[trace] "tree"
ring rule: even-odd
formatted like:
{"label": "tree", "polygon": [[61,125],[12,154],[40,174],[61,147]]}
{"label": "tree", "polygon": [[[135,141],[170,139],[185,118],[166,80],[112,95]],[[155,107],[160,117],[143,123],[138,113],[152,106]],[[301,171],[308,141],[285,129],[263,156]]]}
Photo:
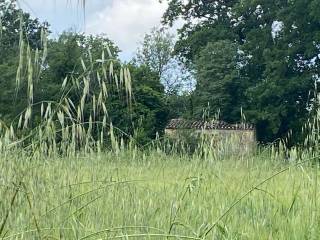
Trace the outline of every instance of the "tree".
{"label": "tree", "polygon": [[[262,141],[272,141],[279,138],[285,137],[290,130],[297,134],[294,138],[297,140],[302,125],[310,115],[307,109],[310,104],[310,96],[313,96],[314,86],[314,81],[319,78],[319,16],[314,13],[320,11],[318,1],[297,0],[289,1],[248,0],[244,1],[205,1],[201,0],[189,1],[171,0],[167,11],[164,16],[164,22],[170,24],[181,16],[188,22],[180,31],[179,39],[175,47],[175,51],[178,56],[187,59],[189,68],[194,68],[196,63],[201,59],[204,66],[210,65],[209,63],[205,64],[205,49],[209,43],[224,40],[237,43],[238,49],[242,51],[245,59],[240,75],[241,80],[238,86],[242,92],[238,97],[237,101],[244,105],[244,111],[248,121],[257,124],[258,138]],[[224,85],[219,85],[210,93],[214,95],[225,91]],[[233,111],[225,111],[223,118],[231,120]],[[201,81],[201,74],[199,75],[197,81]],[[236,103],[235,108],[239,107]]]}
{"label": "tree", "polygon": [[[49,44],[47,62],[47,67],[43,73],[40,81],[41,87],[39,87],[36,96],[38,101],[48,100],[57,101],[61,98],[61,87],[63,82],[66,77],[71,77],[78,78],[83,72],[82,60],[86,67],[92,67],[91,71],[95,72],[98,67],[97,60],[102,58],[102,52],[106,53],[103,61],[107,62],[111,59],[117,60],[120,50],[112,41],[105,36],[102,35],[98,36],[86,36],[82,34],[71,32],[64,32],[56,39],[50,40]],[[108,56],[108,52],[109,50],[112,56]],[[95,80],[97,76],[90,76]]]}
{"label": "tree", "polygon": [[[193,76],[183,63],[173,56],[174,40],[174,36],[164,29],[160,29],[154,28],[150,33],[145,35],[144,40],[137,52],[137,55],[134,62],[142,67],[147,67],[159,76],[158,77],[164,88],[166,94],[164,99],[166,103],[168,111],[168,116],[165,118],[174,118],[188,115],[190,114],[183,114],[185,109],[189,109],[189,98],[192,96],[188,93],[193,89],[194,85]],[[165,127],[162,123],[161,126]]]}
{"label": "tree", "polygon": [[160,79],[168,67],[167,65],[172,58],[172,52],[174,44],[173,35],[170,34],[163,29],[153,28],[149,34],[146,34],[140,48],[137,50],[136,60],[138,64],[142,64],[147,66],[155,72],[157,73]]}
{"label": "tree", "polygon": [[128,130],[140,144],[145,144],[156,138],[157,134],[161,137],[164,133],[164,130],[168,121],[169,113],[168,104],[167,106],[164,88],[157,74],[148,67],[144,66],[129,65],[130,72],[133,80],[133,89],[134,99],[133,99],[131,115],[125,114],[121,117],[130,116],[130,120],[120,126],[124,128],[131,125],[131,132],[129,128]]}
{"label": "tree", "polygon": [[272,141],[275,139],[285,137],[290,130],[293,130],[294,136],[294,141],[298,141],[301,130],[301,127],[310,115],[307,109],[310,102],[310,96],[313,96],[315,76],[319,73],[319,60],[316,56],[320,53],[316,46],[319,41],[319,19],[313,14],[314,10],[320,10],[314,1],[297,0],[295,1],[259,1],[258,3],[254,1],[247,1],[246,4],[239,4],[235,9],[235,17],[242,20],[237,23],[235,28],[237,32],[241,33],[241,44],[245,54],[251,57],[247,67],[247,73],[251,83],[247,90],[247,94],[249,102],[248,117],[257,124],[259,138],[264,141]]}
{"label": "tree", "polygon": [[176,94],[181,91],[185,88],[187,83],[190,82],[190,74],[187,72],[183,63],[173,56],[174,40],[174,36],[168,32],[164,29],[159,29],[155,28],[148,34],[146,34],[140,48],[138,50],[134,61],[138,64],[147,66],[153,71],[157,73],[161,81],[165,88],[167,95],[172,95]]}
{"label": "tree", "polygon": [[[84,84],[83,78],[90,79],[90,87],[81,117],[83,122],[102,121],[99,114],[93,115],[92,101],[98,101],[98,96],[101,91],[101,86],[99,82],[104,81],[109,97],[103,100],[108,112],[107,122],[112,122],[116,129],[123,130],[114,132],[120,137],[126,138],[131,135],[135,137],[139,143],[145,143],[156,137],[157,133],[163,134],[167,119],[167,111],[164,95],[164,89],[160,82],[159,75],[147,66],[128,65],[131,71],[133,97],[132,101],[128,101],[125,90],[116,87],[114,77],[110,77],[120,70],[121,64],[118,58],[119,48],[105,36],[90,36],[69,32],[65,32],[56,39],[48,40],[47,48],[48,56],[42,66],[42,73],[39,80],[34,79],[34,93],[32,111],[33,115],[32,119],[33,127],[37,126],[40,121],[41,104],[55,103],[53,109],[67,95],[73,106],[80,106],[82,101]],[[0,93],[0,112],[1,120],[5,120],[9,124],[15,119],[17,124],[16,116],[29,106],[27,93],[27,82],[23,80],[17,94],[15,81],[19,59],[21,37],[20,33],[23,32],[23,38],[30,46],[30,58],[33,62],[34,56],[41,45],[41,31],[43,27],[47,28],[48,24],[42,25],[36,20],[31,19],[29,15],[17,9],[15,3],[11,2],[0,6],[6,9],[1,22],[5,27],[2,33],[1,43],[6,53],[0,52],[3,57],[0,61],[0,85],[2,89]],[[26,59],[26,48],[24,48],[23,59]],[[23,73],[25,69],[25,63],[23,63]],[[75,112],[77,109],[70,108]],[[98,130],[93,127],[92,131]],[[22,28],[20,22],[23,22]]]}
{"label": "tree", "polygon": [[27,36],[27,40],[29,44],[32,49],[40,48],[41,33],[42,29],[47,29],[49,26],[47,22],[41,22],[37,19],[31,18],[30,14],[24,12],[17,7],[16,1],[0,0],[0,7],[1,31],[0,45],[1,49],[0,56],[0,62],[5,61],[5,57],[9,54],[19,45],[20,35],[20,29],[24,30],[24,35]]}
{"label": "tree", "polygon": [[[118,58],[119,48],[110,40],[104,36],[87,36],[80,34],[65,32],[56,40],[51,40],[49,45],[48,56],[48,68],[44,72],[41,81],[41,92],[37,94],[37,101],[50,100],[58,102],[62,95],[61,87],[66,76],[70,79],[81,78],[84,71],[82,63],[87,67],[86,74],[89,74],[90,80],[90,98],[97,97],[100,90],[99,80],[96,74],[99,71],[102,81],[104,78],[104,73],[100,71],[101,64],[113,62],[114,73],[120,69],[120,63]],[[120,137],[126,138],[129,136],[134,136],[138,143],[143,144],[156,137],[156,133],[162,134],[167,120],[167,110],[164,97],[164,89],[160,82],[158,74],[145,65],[137,66],[131,63],[128,67],[131,73],[133,98],[131,104],[126,101],[123,97],[123,93],[119,93],[114,82],[105,81],[108,92],[108,99],[104,103],[108,111],[108,122],[112,122],[113,126],[120,130],[115,133]],[[80,103],[82,94],[76,88],[68,94],[76,106]],[[89,121],[92,110],[89,104],[84,110],[84,116],[85,121]],[[110,75],[109,66],[106,70],[106,76]]]}
{"label": "tree", "polygon": [[178,20],[181,17],[189,24],[195,19],[203,21],[216,22],[218,18],[220,22],[229,21],[231,9],[236,2],[239,2],[236,0],[219,0],[215,1],[201,0],[166,0],[169,2],[168,7],[163,17],[163,21],[164,23],[172,25],[174,21]]}
{"label": "tree", "polygon": [[222,120],[229,122],[236,122],[240,120],[241,116],[241,109],[245,103],[244,88],[246,79],[240,75],[242,66],[241,63],[241,56],[239,52],[237,44],[227,40],[224,40],[213,43],[208,43],[207,47],[202,50],[195,62],[197,83],[195,92],[194,93],[195,105],[195,109],[194,109],[196,117],[201,118],[203,115],[203,110],[209,106],[209,113],[212,116],[220,110]]}
{"label": "tree", "polygon": [[32,19],[29,14],[22,11],[17,8],[15,1],[2,1],[0,3],[0,17],[1,21],[0,47],[0,88],[2,89],[0,92],[0,117],[4,120],[12,120],[17,115],[26,107],[28,102],[27,99],[26,89],[27,87],[25,81],[22,84],[18,92],[17,93],[16,78],[17,70],[19,63],[19,54],[20,48],[19,44],[21,36],[20,37],[20,32],[26,33],[23,37],[24,39],[28,36],[26,39],[33,56],[35,53],[36,49],[40,49],[41,35],[42,30],[48,28],[48,23],[40,23],[38,19]]}
{"label": "tree", "polygon": [[192,68],[193,62],[201,50],[207,46],[208,42],[213,42],[228,39],[232,41],[237,38],[232,29],[232,25],[230,22],[232,6],[238,1],[234,0],[221,0],[217,1],[195,0],[189,0],[185,1],[181,0],[168,0],[168,7],[163,16],[163,24],[172,26],[173,23],[181,17],[185,22],[182,28],[178,30],[179,38],[175,45],[175,55],[179,57],[180,60],[186,63]]}

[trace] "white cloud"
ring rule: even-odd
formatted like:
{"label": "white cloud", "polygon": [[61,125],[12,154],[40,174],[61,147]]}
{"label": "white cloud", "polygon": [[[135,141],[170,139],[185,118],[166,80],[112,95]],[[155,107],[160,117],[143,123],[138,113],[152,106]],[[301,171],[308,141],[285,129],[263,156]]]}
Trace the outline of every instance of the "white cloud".
{"label": "white cloud", "polygon": [[63,31],[72,29],[76,31],[82,31],[84,22],[83,11],[77,0],[18,0],[18,5],[25,11],[30,13],[34,17],[38,18],[42,21],[48,21],[50,25],[50,29],[55,37],[56,36]]}
{"label": "white cloud", "polygon": [[96,34],[105,34],[117,44],[123,52],[121,57],[128,60],[132,55],[141,39],[145,33],[150,31],[151,28],[160,24],[161,18],[167,6],[165,4],[161,4],[156,0],[113,0],[112,3],[99,11],[87,17],[86,30],[87,33]]}
{"label": "white cloud", "polygon": [[[86,10],[85,27],[84,22],[83,10],[78,0],[18,0],[21,7],[25,10],[31,13],[32,16],[38,18],[42,21],[48,21],[51,26],[52,35],[56,36],[65,30],[72,30],[82,32],[84,31],[89,34],[104,34],[116,43],[122,51],[120,57],[125,60],[129,60],[133,55],[139,43],[142,39],[144,34],[150,31],[152,27],[160,25],[161,18],[164,12],[167,7],[167,3],[159,3],[159,0],[88,0],[86,4]],[[175,28],[171,32],[175,32],[177,26],[181,26],[181,22],[178,22]]]}

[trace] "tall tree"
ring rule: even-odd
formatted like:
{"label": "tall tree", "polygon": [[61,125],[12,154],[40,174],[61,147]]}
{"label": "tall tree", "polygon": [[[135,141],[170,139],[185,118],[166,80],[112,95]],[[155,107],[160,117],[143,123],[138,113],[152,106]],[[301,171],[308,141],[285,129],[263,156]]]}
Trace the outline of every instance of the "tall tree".
{"label": "tall tree", "polygon": [[236,122],[240,120],[241,116],[240,112],[245,102],[244,91],[246,79],[241,76],[241,72],[243,67],[241,55],[236,44],[228,40],[224,40],[213,43],[208,43],[207,47],[202,50],[195,62],[197,83],[196,89],[194,93],[195,105],[195,115],[199,118],[204,114],[203,110],[205,109],[211,116],[220,111],[222,120],[229,122]]}
{"label": "tall tree", "polygon": [[140,48],[138,49],[136,57],[136,61],[140,64],[146,65],[155,72],[161,77],[166,70],[168,62],[171,60],[173,47],[174,46],[173,35],[167,32],[163,29],[153,28],[151,32],[145,35],[142,43]]}
{"label": "tall tree", "polygon": [[189,0],[185,1],[181,0],[168,0],[168,7],[163,17],[163,23],[167,25],[171,25],[176,21],[181,18],[185,21],[185,23],[182,28],[178,30],[179,38],[175,46],[175,54],[184,62],[192,66],[193,62],[201,50],[207,46],[208,42],[213,42],[227,39],[232,40],[236,39],[236,35],[233,33],[231,22],[230,24],[232,6],[238,1],[236,0],[221,0],[217,1],[195,0]]}
{"label": "tall tree", "polygon": [[[171,0],[167,11],[164,16],[164,21],[170,24],[179,17],[183,17],[189,23],[196,24],[186,24],[182,30],[176,46],[176,53],[189,61],[189,66],[193,69],[195,64],[202,55],[206,55],[204,50],[210,42],[215,42],[221,40],[226,40],[237,43],[246,60],[242,69],[240,85],[243,92],[247,119],[257,124],[259,140],[270,141],[285,136],[291,130],[298,134],[302,124],[309,116],[308,108],[314,87],[314,81],[319,78],[319,17],[315,13],[320,11],[318,1],[296,0],[292,1],[280,0],[271,1],[267,0],[225,1],[189,1]],[[229,119],[231,111],[225,111],[225,118]],[[213,95],[220,91],[214,89]],[[237,102],[242,102],[241,98],[237,98]],[[220,90],[224,91],[222,85]]]}
{"label": "tall tree", "polygon": [[157,73],[161,81],[165,88],[167,95],[172,95],[182,91],[187,85],[190,81],[190,74],[186,69],[183,63],[173,56],[174,42],[174,35],[170,34],[169,32],[162,28],[154,28],[150,33],[146,34],[143,41],[138,49],[136,56],[134,61],[138,64],[147,66],[153,71]]}
{"label": "tall tree", "polygon": [[250,105],[248,117],[256,123],[260,140],[269,141],[286,136],[288,130],[293,130],[295,139],[298,139],[301,127],[309,116],[308,107],[311,98],[314,94],[314,82],[319,70],[319,60],[317,56],[320,52],[317,46],[320,41],[319,36],[319,20],[314,14],[314,10],[320,10],[315,1],[296,0],[294,1],[259,1],[246,1],[245,4],[239,4],[235,9],[235,17],[241,21],[236,22],[235,30],[241,35],[241,40],[242,48],[245,52],[251,58],[247,66],[247,72],[251,81],[251,86],[247,89],[247,94]]}
{"label": "tall tree", "polygon": [[[31,18],[29,14],[18,9],[15,1],[0,0],[0,15],[1,23],[0,46],[0,88],[2,89],[0,92],[0,117],[3,119],[11,119],[22,111],[27,105],[26,82],[24,81],[18,93],[20,97],[17,97],[16,76],[19,63],[19,53],[21,49],[19,43],[21,38],[20,33],[24,33],[23,38],[26,41],[30,48],[30,52],[34,55],[37,48],[41,48],[41,31],[48,28],[48,23],[42,23],[37,19]],[[24,56],[25,52],[21,55]]]}
{"label": "tall tree", "polygon": [[[48,56],[48,67],[44,72],[41,82],[41,87],[36,95],[38,101],[46,100],[59,101],[62,93],[61,88],[65,78],[73,79],[82,78],[85,66],[86,72],[90,77],[90,97],[98,99],[98,95],[102,87],[97,83],[100,81],[97,72],[100,72],[100,77],[106,84],[106,88],[108,92],[108,98],[104,103],[108,112],[108,122],[112,122],[115,127],[121,130],[115,132],[120,136],[125,138],[129,135],[134,136],[137,141],[142,144],[147,142],[156,137],[157,133],[162,134],[167,120],[167,110],[164,97],[164,88],[160,82],[158,74],[145,65],[139,66],[131,64],[128,67],[130,71],[132,82],[132,90],[133,98],[130,105],[117,90],[115,82],[111,82],[103,79],[111,74],[109,67],[105,69],[106,73],[101,72],[101,64],[105,65],[111,61],[113,62],[114,72],[120,69],[120,62],[118,58],[119,48],[110,40],[104,36],[87,36],[80,34],[65,32],[56,40],[51,40],[49,45]],[[76,106],[80,103],[82,94],[76,88],[68,94]],[[84,110],[84,119],[88,122],[92,111],[91,106],[87,105]]]}
{"label": "tall tree", "polygon": [[[167,118],[167,110],[164,97],[164,89],[160,82],[160,78],[156,72],[147,66],[130,65],[133,97],[129,103],[126,98],[126,92],[115,85],[120,84],[124,85],[123,76],[118,75],[118,82],[110,75],[115,75],[121,64],[118,58],[119,48],[105,36],[90,36],[69,32],[65,32],[56,39],[50,39],[48,43],[46,60],[42,67],[42,72],[39,81],[34,81],[32,116],[33,126],[37,126],[38,121],[40,121],[41,103],[48,104],[48,102],[57,103],[67,94],[72,106],[80,106],[83,95],[82,91],[85,86],[83,79],[90,79],[90,84],[81,116],[84,123],[99,119],[99,115],[92,115],[94,103],[100,101],[98,96],[101,92],[101,81],[105,82],[105,88],[109,98],[104,103],[108,112],[108,122],[112,122],[114,127],[123,131],[115,131],[121,136],[133,135],[141,143],[145,143],[159,134],[163,133]],[[0,77],[0,118],[10,124],[13,119],[17,121],[16,116],[24,110],[29,105],[26,92],[27,82],[23,79],[17,97],[16,86],[16,75],[19,62],[19,54],[21,50],[21,33],[30,50],[26,51],[26,45],[22,57],[26,60],[26,53],[30,54],[29,59],[33,60],[41,41],[41,30],[48,24],[41,24],[36,20],[31,19],[29,15],[19,10],[13,2],[7,2],[1,5],[1,23],[3,27],[1,42]],[[23,69],[23,78],[25,70],[24,62]],[[78,111],[71,107],[73,111]]]}

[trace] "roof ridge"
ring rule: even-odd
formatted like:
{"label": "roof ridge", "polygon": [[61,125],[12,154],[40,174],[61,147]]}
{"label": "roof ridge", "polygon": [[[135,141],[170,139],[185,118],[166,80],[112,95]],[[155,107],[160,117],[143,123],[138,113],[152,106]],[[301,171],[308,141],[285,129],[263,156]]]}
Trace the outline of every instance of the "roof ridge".
{"label": "roof ridge", "polygon": [[210,121],[202,120],[192,120],[180,118],[176,118],[178,119],[171,119],[168,124],[166,128],[167,129],[197,129],[214,130],[212,129],[221,130],[253,130],[255,129],[254,125],[246,123],[238,123],[234,124],[223,122],[225,121],[214,120]]}

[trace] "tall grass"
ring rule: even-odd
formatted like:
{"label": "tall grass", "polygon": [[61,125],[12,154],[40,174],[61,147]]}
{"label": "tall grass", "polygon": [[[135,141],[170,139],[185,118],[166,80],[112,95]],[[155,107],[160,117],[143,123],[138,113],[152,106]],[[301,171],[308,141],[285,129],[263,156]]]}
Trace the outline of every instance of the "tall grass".
{"label": "tall grass", "polygon": [[[116,127],[113,127],[108,114],[107,104],[110,96],[116,95],[127,103],[129,115],[132,99],[132,82],[129,70],[124,66],[122,67],[112,55],[110,50],[107,46],[101,50],[101,59],[92,59],[92,55],[89,48],[87,53],[81,61],[82,71],[79,75],[67,75],[64,80],[61,86],[61,97],[59,102],[46,101],[34,103],[34,93],[35,83],[40,80],[41,72],[45,69],[47,53],[47,32],[45,28],[41,32],[41,45],[39,49],[31,50],[30,46],[24,33],[24,21],[21,14],[20,21],[19,62],[16,77],[16,92],[18,92],[23,81],[27,84],[28,106],[16,119],[10,126],[0,124],[0,150],[7,151],[11,149],[22,148],[34,154],[43,154],[52,155],[57,154],[70,156],[75,154],[79,151],[89,152],[100,151],[105,147],[107,142],[111,142],[110,146],[116,150],[118,144],[114,131],[118,131]],[[41,119],[36,126],[31,125],[34,119]],[[71,94],[78,96],[76,100]]]}
{"label": "tall grass", "polygon": [[133,157],[128,151],[122,151],[118,154],[110,152],[102,154],[86,155],[82,157],[25,159],[18,154],[6,155],[2,154],[0,163],[1,175],[0,193],[2,197],[0,208],[1,216],[9,216],[5,218],[1,217],[3,228],[1,236],[4,239],[167,239],[315,239],[319,236],[318,189],[319,170],[310,164],[290,165],[278,159],[271,160],[269,154],[245,158],[232,158],[214,162],[205,161],[200,158],[181,157],[153,151],[148,153],[137,151]]}

